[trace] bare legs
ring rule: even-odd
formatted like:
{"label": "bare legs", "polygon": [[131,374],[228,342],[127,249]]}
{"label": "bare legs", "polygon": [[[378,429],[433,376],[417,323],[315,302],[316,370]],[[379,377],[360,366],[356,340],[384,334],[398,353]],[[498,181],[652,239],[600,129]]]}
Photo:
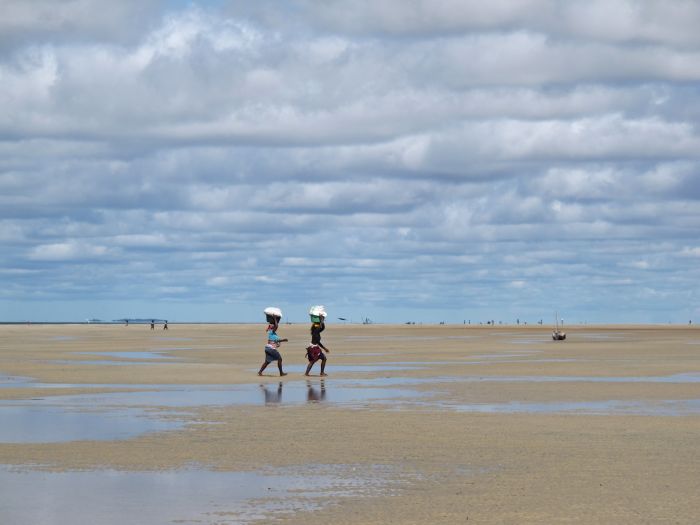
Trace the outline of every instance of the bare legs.
{"label": "bare legs", "polygon": [[[321,367],[320,376],[326,376],[325,370],[326,362],[327,358],[326,357],[322,352],[319,358],[321,362]],[[314,362],[310,362],[307,367],[304,375],[308,377],[311,370],[311,369],[315,363],[315,360]]]}
{"label": "bare legs", "polygon": [[[280,376],[285,376],[288,374],[284,372],[283,373],[282,360],[282,359],[278,359],[277,362]],[[259,376],[261,376],[266,368],[269,364],[266,360],[262,365],[258,373]]]}

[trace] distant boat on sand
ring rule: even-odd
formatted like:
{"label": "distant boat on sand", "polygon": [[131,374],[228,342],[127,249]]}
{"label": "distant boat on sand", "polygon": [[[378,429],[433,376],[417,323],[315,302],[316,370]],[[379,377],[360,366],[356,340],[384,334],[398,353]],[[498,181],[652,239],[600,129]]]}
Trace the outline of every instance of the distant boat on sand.
{"label": "distant boat on sand", "polygon": [[[566,338],[566,333],[561,330],[560,331],[558,315],[559,314],[555,313],[555,327],[552,333],[552,339],[556,341],[557,340],[565,340]],[[562,329],[563,327],[563,321],[562,323]]]}

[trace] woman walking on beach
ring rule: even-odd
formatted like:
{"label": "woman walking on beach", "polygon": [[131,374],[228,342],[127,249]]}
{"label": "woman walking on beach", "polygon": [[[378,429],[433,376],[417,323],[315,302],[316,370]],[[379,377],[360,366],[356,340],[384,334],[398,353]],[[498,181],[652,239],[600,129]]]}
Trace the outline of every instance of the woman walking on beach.
{"label": "woman walking on beach", "polygon": [[258,373],[261,376],[266,367],[273,361],[277,361],[280,376],[286,376],[287,374],[283,372],[282,357],[278,349],[283,342],[287,342],[289,339],[282,339],[276,334],[281,316],[281,310],[274,308],[268,308],[265,311],[268,322],[267,331],[267,342],[265,346],[265,359]]}
{"label": "woman walking on beach", "polygon": [[316,311],[313,307],[310,313],[312,320],[312,324],[310,329],[311,335],[311,345],[307,347],[307,351],[306,355],[309,363],[305,372],[305,376],[309,376],[312,366],[319,360],[321,360],[321,365],[320,376],[326,376],[325,369],[327,359],[324,353],[331,351],[321,343],[321,332],[325,330],[325,320],[326,314],[322,307],[317,307]]}

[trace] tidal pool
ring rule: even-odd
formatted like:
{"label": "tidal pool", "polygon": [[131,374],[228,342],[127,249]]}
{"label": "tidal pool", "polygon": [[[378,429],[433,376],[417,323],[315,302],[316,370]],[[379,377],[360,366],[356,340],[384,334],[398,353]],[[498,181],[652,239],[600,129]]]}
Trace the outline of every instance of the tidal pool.
{"label": "tidal pool", "polygon": [[490,376],[468,377],[461,378],[465,381],[474,382],[533,382],[537,383],[552,382],[583,382],[608,383],[700,383],[700,373],[682,373],[666,376],[556,376]]}
{"label": "tidal pool", "polygon": [[[700,414],[700,399],[691,399],[689,400],[661,400],[657,401],[649,400],[612,400],[577,402],[573,401],[565,402],[561,401],[533,403],[514,401],[502,403],[439,403],[440,407],[463,412],[494,413],[558,414],[601,415],[629,415],[652,416],[684,416]],[[431,406],[429,401],[427,406]]]}
{"label": "tidal pool", "polygon": [[[35,443],[89,440],[115,440],[128,439],[145,433],[180,429],[186,422],[176,410],[209,406],[274,405],[296,405],[321,402],[341,405],[352,408],[375,404],[394,404],[403,399],[421,398],[421,393],[405,388],[375,386],[367,388],[332,383],[317,379],[303,382],[281,382],[226,386],[205,386],[201,385],[179,386],[169,385],[154,390],[155,385],[141,391],[95,393],[49,396],[29,399],[0,401],[0,443]],[[134,386],[120,385],[129,388]]]}
{"label": "tidal pool", "polygon": [[0,388],[6,387],[7,388],[23,387],[24,386],[32,380],[26,377],[18,376],[13,376],[2,374],[0,374]]}
{"label": "tidal pool", "polygon": [[176,357],[165,355],[161,352],[141,351],[109,351],[107,352],[81,352],[77,354],[81,355],[100,356],[111,357],[121,359],[148,360],[146,359],[157,360],[177,359]]}
{"label": "tidal pool", "polygon": [[113,408],[109,410],[80,410],[69,407],[16,404],[0,406],[0,443],[43,443],[85,440],[119,440],[132,438],[144,433],[179,429],[184,426],[184,422],[150,415],[143,409],[125,408]]}
{"label": "tidal pool", "polygon": [[176,523],[191,524],[243,524],[262,519],[288,518],[296,512],[316,510],[341,498],[378,495],[389,493],[401,487],[392,468],[358,465],[312,466],[257,472],[222,472],[198,469],[138,472],[128,472],[109,470],[53,472],[0,467],[0,513],[3,523],[42,525],[91,523],[103,525],[122,525],[126,523],[160,525]]}
{"label": "tidal pool", "polygon": [[[188,418],[180,412],[186,409],[210,406],[258,406],[299,405],[307,403],[327,403],[349,408],[364,408],[370,406],[393,409],[404,409],[413,407],[474,412],[513,413],[635,414],[640,415],[692,415],[700,413],[700,400],[630,401],[607,400],[592,402],[567,402],[530,403],[513,400],[502,403],[471,403],[460,400],[441,400],[437,395],[440,384],[456,382],[561,382],[700,383],[700,373],[686,373],[667,376],[643,377],[536,376],[476,376],[466,377],[450,376],[415,378],[390,376],[359,379],[321,379],[317,377],[292,381],[266,377],[256,384],[224,385],[42,385],[46,388],[91,387],[130,390],[121,392],[95,392],[66,395],[51,395],[29,399],[0,401],[0,442],[9,443],[59,442],[85,440],[115,440],[128,439],[146,433],[181,429]],[[6,383],[27,386],[38,386],[33,383],[18,383],[8,376]]]}
{"label": "tidal pool", "polygon": [[100,352],[79,352],[75,355],[102,357],[109,357],[119,359],[119,361],[106,359],[72,360],[53,360],[48,362],[52,364],[73,365],[110,366],[122,366],[163,364],[165,362],[177,362],[183,358],[162,354],[167,350],[162,348],[162,351],[122,351]]}
{"label": "tidal pool", "polygon": [[123,361],[101,360],[51,360],[53,361],[46,361],[51,364],[72,365],[106,366],[132,366],[149,365],[162,364],[154,361],[129,361],[125,360]]}
{"label": "tidal pool", "polygon": [[[360,373],[375,372],[402,371],[424,369],[433,363],[409,362],[403,362],[399,363],[391,362],[386,363],[381,363],[362,365],[350,365],[328,364],[326,368],[327,373],[331,374],[334,372]],[[302,365],[292,364],[284,366],[285,371],[294,374],[304,374],[307,364]],[[266,377],[272,374],[276,374],[276,365],[273,363],[266,369],[265,373]],[[320,363],[316,362],[311,371],[311,375],[317,375],[320,370]]]}
{"label": "tidal pool", "polygon": [[79,408],[146,407],[190,408],[204,406],[221,406],[262,405],[272,401],[292,405],[321,400],[331,403],[347,405],[360,405],[368,402],[389,403],[394,400],[421,397],[421,393],[407,388],[372,386],[361,387],[316,379],[305,382],[281,382],[225,386],[192,385],[188,386],[171,386],[165,389],[123,392],[93,393],[51,396],[37,399],[17,401],[13,400],[0,402],[0,407],[16,404]]}
{"label": "tidal pool", "polygon": [[498,353],[480,354],[468,356],[469,358],[480,359],[497,359],[520,358],[525,358],[537,354],[542,353],[542,350],[529,350],[525,351],[522,351],[506,353]]}

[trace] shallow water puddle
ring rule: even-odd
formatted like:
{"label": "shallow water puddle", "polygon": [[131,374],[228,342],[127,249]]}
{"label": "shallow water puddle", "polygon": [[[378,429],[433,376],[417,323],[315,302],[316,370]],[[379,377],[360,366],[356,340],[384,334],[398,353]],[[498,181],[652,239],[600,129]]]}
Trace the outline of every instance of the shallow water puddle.
{"label": "shallow water puddle", "polygon": [[128,366],[151,365],[162,364],[162,362],[149,361],[145,360],[139,361],[129,361],[125,360],[123,361],[101,360],[52,360],[46,362],[50,364],[69,365],[105,366]]}
{"label": "shallow water puddle", "polygon": [[123,351],[101,352],[79,352],[74,355],[102,357],[110,357],[123,360],[118,361],[105,359],[77,360],[53,360],[48,362],[52,364],[73,365],[108,366],[122,366],[162,364],[168,362],[177,362],[183,358],[162,354],[169,349],[162,349],[162,351]]}
{"label": "shallow water puddle", "polygon": [[668,376],[612,376],[608,377],[600,376],[494,376],[462,377],[463,381],[475,382],[479,381],[484,382],[533,382],[537,383],[552,382],[583,382],[606,383],[672,383],[676,384],[687,383],[700,383],[700,373],[681,373]]}
{"label": "shallow water puddle", "polygon": [[34,525],[52,525],[58,523],[97,523],[101,525],[121,525],[128,523],[162,525],[174,523],[243,524],[259,519],[289,516],[298,511],[312,511],[340,498],[378,495],[391,492],[400,486],[391,468],[341,465],[288,468],[271,472],[221,472],[193,469],[151,472],[126,472],[109,470],[91,471],[46,472],[0,467],[0,506],[4,523],[30,523]]}
{"label": "shallow water puddle", "polygon": [[0,374],[0,388],[10,388],[23,387],[27,385],[31,380],[30,378],[19,376],[13,376],[2,374]]}
{"label": "shallow water puddle", "polygon": [[[342,365],[336,364],[328,365],[326,370],[330,373],[336,372],[341,373],[345,372],[352,373],[382,372],[395,371],[402,371],[424,369],[433,363],[419,362],[406,362],[392,363],[383,363],[360,365]],[[293,364],[284,366],[285,371],[294,374],[303,374],[307,365],[299,365]],[[320,370],[320,364],[316,363],[312,369],[310,374],[318,374]],[[269,375],[272,370],[277,370],[273,362],[266,370],[264,374]]]}
{"label": "shallow water puddle", "polygon": [[[127,392],[96,393],[62,396],[54,396],[30,401],[31,404],[38,403],[44,406],[57,406],[94,408],[129,407],[149,407],[188,408],[204,406],[255,405],[267,404],[273,398],[275,402],[293,405],[318,400],[348,405],[361,404],[371,401],[379,402],[418,397],[422,395],[417,391],[394,387],[386,388],[378,386],[363,388],[317,380],[304,382],[287,382],[211,387],[198,385],[178,387],[171,387],[167,389]],[[11,403],[28,403],[28,401],[4,401],[4,405]]]}
{"label": "shallow water puddle", "polygon": [[687,416],[700,414],[700,399],[691,399],[689,400],[667,400],[653,401],[641,400],[637,401],[611,400],[580,402],[557,402],[527,403],[515,401],[503,403],[463,403],[440,403],[441,407],[462,412],[493,413],[560,414],[595,415],[629,415],[652,416]]}
{"label": "shallow water puddle", "polygon": [[144,351],[109,351],[107,352],[79,352],[78,355],[99,356],[111,357],[121,359],[134,359],[138,360],[143,359],[161,360],[176,359],[175,357],[166,355],[160,352]]}
{"label": "shallow water puddle", "polygon": [[[437,399],[437,391],[419,391],[416,386],[439,387],[440,383],[463,382],[563,382],[700,383],[700,373],[688,373],[654,377],[522,376],[483,376],[461,377],[453,376],[414,378],[388,376],[369,379],[344,379],[326,380],[316,377],[301,381],[271,381],[268,376],[259,384],[227,385],[43,385],[48,388],[83,387],[141,389],[137,391],[48,396],[43,398],[0,401],[0,442],[13,443],[61,442],[83,440],[118,440],[131,438],[144,433],[181,429],[188,419],[176,410],[209,406],[242,406],[299,405],[307,403],[327,403],[352,408],[372,406],[403,409],[413,407],[474,412],[515,413],[637,414],[642,415],[691,415],[700,413],[700,400],[627,401],[523,403],[516,400],[504,403],[479,404]],[[7,382],[26,386],[32,383],[17,383],[7,375]]]}
{"label": "shallow water puddle", "polygon": [[498,359],[521,358],[526,358],[543,352],[540,350],[528,350],[526,351],[522,351],[506,353],[496,353],[482,354],[472,355],[468,358],[477,359]]}
{"label": "shallow water puddle", "polygon": [[0,427],[0,443],[43,443],[85,440],[119,440],[132,438],[147,432],[173,430],[184,427],[184,422],[175,420],[149,416],[144,409],[122,408],[108,410],[96,410],[88,411],[67,407],[32,405],[15,405],[13,406],[0,406],[0,417],[3,423]]}
{"label": "shallow water puddle", "polygon": [[[0,442],[13,443],[60,442],[84,440],[114,440],[127,439],[144,433],[180,429],[185,424],[174,410],[181,408],[194,408],[207,406],[276,405],[294,405],[322,402],[352,407],[364,406],[370,403],[393,404],[402,399],[416,399],[424,394],[404,388],[360,387],[329,383],[322,380],[310,380],[305,382],[285,382],[228,386],[169,386],[154,390],[50,396],[43,398],[0,401]],[[153,411],[156,406],[172,409],[168,411]]]}

